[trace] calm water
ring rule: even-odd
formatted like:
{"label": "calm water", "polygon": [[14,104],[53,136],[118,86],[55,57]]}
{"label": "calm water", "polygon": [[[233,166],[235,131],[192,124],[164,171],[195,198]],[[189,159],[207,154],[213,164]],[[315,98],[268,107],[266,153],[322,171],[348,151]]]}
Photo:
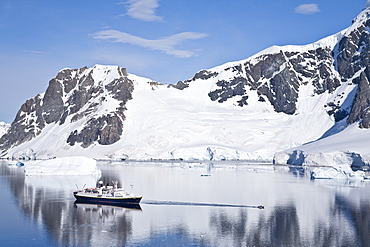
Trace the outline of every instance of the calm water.
{"label": "calm water", "polygon": [[[237,163],[174,164],[168,163],[133,163],[101,164],[102,178],[87,176],[72,177],[54,176],[24,176],[22,168],[11,168],[4,162],[0,167],[1,204],[0,217],[0,246],[370,246],[370,182],[310,180],[307,171],[286,167],[262,166]],[[128,189],[133,183],[132,192],[144,195],[140,209],[80,204],[75,204],[72,192],[78,186],[94,186],[99,179],[106,181],[115,180]],[[257,209],[257,205],[264,205],[266,209]],[[208,173],[212,176],[200,176]]]}

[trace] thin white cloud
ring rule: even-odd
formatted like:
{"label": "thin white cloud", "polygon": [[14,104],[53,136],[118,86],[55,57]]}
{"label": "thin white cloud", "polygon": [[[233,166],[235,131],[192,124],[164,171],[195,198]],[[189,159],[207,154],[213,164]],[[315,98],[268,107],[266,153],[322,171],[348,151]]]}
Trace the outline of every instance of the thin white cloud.
{"label": "thin white cloud", "polygon": [[176,49],[176,46],[187,40],[195,40],[203,38],[208,36],[208,34],[195,32],[184,32],[169,36],[154,40],[145,39],[137,36],[115,30],[105,30],[92,34],[93,38],[96,39],[105,40],[113,42],[126,43],[164,52],[164,53],[175,56],[175,57],[186,58],[192,57],[196,55],[193,51]]}
{"label": "thin white cloud", "polygon": [[26,54],[39,55],[47,55],[47,53],[42,51],[32,50],[26,50],[24,51]]}
{"label": "thin white cloud", "polygon": [[299,14],[306,14],[304,15],[313,14],[319,12],[320,12],[319,6],[317,4],[313,3],[309,4],[303,4],[295,8],[295,12]]}
{"label": "thin white cloud", "polygon": [[156,9],[160,6],[158,2],[160,1],[158,0],[128,0],[127,3],[129,5],[127,13],[132,18],[144,21],[158,21],[162,20],[162,17],[156,15]]}

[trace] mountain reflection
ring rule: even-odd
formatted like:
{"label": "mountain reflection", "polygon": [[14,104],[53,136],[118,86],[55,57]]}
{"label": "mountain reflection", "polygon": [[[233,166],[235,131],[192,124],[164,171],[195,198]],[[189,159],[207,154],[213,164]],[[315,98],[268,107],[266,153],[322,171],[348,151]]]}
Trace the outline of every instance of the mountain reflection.
{"label": "mountain reflection", "polygon": [[231,236],[233,240],[237,242],[235,243],[242,243],[244,238],[247,236],[247,214],[245,210],[240,210],[238,215],[236,218],[232,218],[224,211],[220,211],[219,213],[215,213],[211,214],[210,221],[210,225],[211,229],[215,230],[217,234],[223,237],[227,236]]}
{"label": "mountain reflection", "polygon": [[57,176],[26,176],[18,172],[22,169],[12,169],[2,166],[2,175],[16,175],[6,177],[11,191],[17,199],[19,208],[36,224],[45,227],[56,243],[67,246],[106,246],[107,244],[111,246],[117,246],[124,245],[127,241],[128,237],[132,234],[132,217],[129,212],[135,209],[120,207],[114,207],[103,205],[79,204],[74,204],[74,199],[72,193],[74,184],[82,183],[96,184],[96,178],[80,176],[73,177]]}
{"label": "mountain reflection", "polygon": [[288,205],[286,206],[277,206],[274,211],[274,212],[267,221],[267,225],[265,226],[265,230],[270,233],[270,237],[264,239],[264,245],[268,245],[275,244],[278,246],[289,246],[287,245],[299,246],[300,242],[300,230],[299,221],[296,209],[293,205]]}
{"label": "mountain reflection", "polygon": [[61,242],[69,244],[67,245],[80,246],[85,245],[88,243],[93,246],[98,245],[102,246],[109,245],[116,246],[126,244],[128,237],[132,235],[132,217],[129,212],[130,209],[101,205],[79,204],[75,204],[74,210],[70,210],[71,216],[70,222],[71,226],[69,228],[72,234],[64,234]]}
{"label": "mountain reflection", "polygon": [[219,236],[220,239],[230,244],[230,246],[368,246],[370,242],[370,204],[367,202],[361,204],[359,209],[341,197],[337,195],[332,210],[329,223],[326,219],[318,220],[316,225],[314,226],[310,237],[305,237],[300,227],[299,216],[294,205],[280,206],[275,207],[273,211],[266,220],[261,214],[257,225],[252,227],[248,225],[248,216],[245,210],[241,209],[239,213],[238,217],[231,217],[226,212],[222,211],[212,213],[209,224],[214,235]]}
{"label": "mountain reflection", "polygon": [[[300,172],[292,171],[289,177],[282,176],[278,173],[270,173],[269,181],[276,175],[276,181],[271,182],[271,186],[266,185],[266,180],[261,182],[249,179],[245,184],[256,183],[249,187],[240,188],[246,198],[254,196],[253,191],[257,186],[268,202],[263,210],[249,207],[221,207],[222,204],[200,203],[164,204],[142,203],[143,210],[119,207],[75,203],[72,193],[76,186],[94,186],[98,180],[108,181],[115,180],[122,184],[122,174],[141,186],[140,190],[150,194],[150,188],[161,188],[169,196],[187,192],[183,188],[167,186],[169,177],[175,182],[182,177],[183,181],[189,181],[187,189],[191,183],[197,183],[194,189],[213,188],[221,181],[221,174],[215,173],[211,177],[203,178],[198,173],[193,177],[194,171],[182,170],[172,173],[175,168],[166,168],[165,173],[160,169],[152,167],[147,174],[140,176],[141,181],[134,180],[129,169],[120,170],[115,168],[114,172],[103,172],[102,178],[90,177],[65,177],[61,176],[27,177],[18,169],[1,166],[1,178],[5,180],[21,211],[37,225],[45,228],[57,245],[70,246],[176,246],[180,245],[211,246],[367,246],[370,242],[370,199],[367,183],[361,183],[326,181],[311,181]],[[136,174],[138,170],[145,173],[147,168],[135,168],[131,169]],[[150,175],[157,178],[143,187]],[[254,178],[260,174],[253,172],[250,178]],[[223,183],[222,186],[233,186],[233,183]],[[229,196],[232,187],[225,190]],[[217,194],[213,198],[223,197],[223,194]],[[261,177],[269,176],[261,173]],[[245,180],[235,180],[240,183]],[[168,177],[159,177],[164,174]]]}
{"label": "mountain reflection", "polygon": [[268,219],[264,219],[261,215],[257,227],[252,228],[248,227],[248,219],[247,211],[241,209],[237,217],[231,217],[223,211],[213,214],[210,218],[210,225],[212,230],[216,231],[216,234],[229,241],[233,241],[232,246],[300,246],[299,225],[298,216],[294,207],[292,206],[285,207],[276,207],[274,211]]}

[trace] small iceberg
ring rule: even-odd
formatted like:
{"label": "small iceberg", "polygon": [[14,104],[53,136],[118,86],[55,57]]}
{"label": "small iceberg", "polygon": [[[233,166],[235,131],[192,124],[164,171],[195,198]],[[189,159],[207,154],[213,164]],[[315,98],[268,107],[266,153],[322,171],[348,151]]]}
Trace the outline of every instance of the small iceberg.
{"label": "small iceberg", "polygon": [[58,158],[47,160],[32,162],[25,165],[24,171],[27,176],[34,175],[100,175],[101,171],[97,167],[97,162],[92,158],[79,156],[75,157],[68,157]]}
{"label": "small iceberg", "polygon": [[16,163],[17,168],[18,167],[23,167],[24,165],[25,164],[19,161]]}
{"label": "small iceberg", "polygon": [[310,174],[312,179],[349,179],[364,180],[365,176],[365,172],[363,171],[355,171],[357,172],[352,171],[352,170],[349,165],[337,165],[339,166],[331,167],[322,167],[314,168],[311,172]]}
{"label": "small iceberg", "polygon": [[12,162],[8,164],[10,168],[11,167],[23,167],[24,165],[24,163],[23,163],[19,161],[17,162],[16,163]]}

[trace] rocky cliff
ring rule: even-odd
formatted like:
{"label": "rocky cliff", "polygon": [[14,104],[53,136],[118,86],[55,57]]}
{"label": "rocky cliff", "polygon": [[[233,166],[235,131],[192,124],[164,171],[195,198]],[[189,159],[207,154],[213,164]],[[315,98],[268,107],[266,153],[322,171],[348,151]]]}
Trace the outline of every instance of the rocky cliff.
{"label": "rocky cliff", "polygon": [[[46,126],[52,124],[63,125],[75,122],[82,118],[87,118],[86,124],[72,130],[65,142],[72,146],[78,143],[83,147],[87,147],[93,143],[97,142],[102,145],[108,145],[118,141],[122,132],[123,125],[122,123],[125,119],[125,103],[132,98],[133,84],[127,77],[125,68],[97,66],[92,69],[86,67],[79,69],[65,69],[59,72],[56,77],[49,81],[49,85],[46,91],[43,95],[39,95],[26,101],[21,107],[16,116],[9,130],[0,140],[0,149],[5,150],[26,142],[38,136]],[[115,104],[110,105],[101,113],[101,108],[108,104],[108,100],[116,100]],[[69,123],[65,122],[69,116]],[[103,78],[98,74],[104,74]],[[97,81],[98,76],[101,80]]]}

